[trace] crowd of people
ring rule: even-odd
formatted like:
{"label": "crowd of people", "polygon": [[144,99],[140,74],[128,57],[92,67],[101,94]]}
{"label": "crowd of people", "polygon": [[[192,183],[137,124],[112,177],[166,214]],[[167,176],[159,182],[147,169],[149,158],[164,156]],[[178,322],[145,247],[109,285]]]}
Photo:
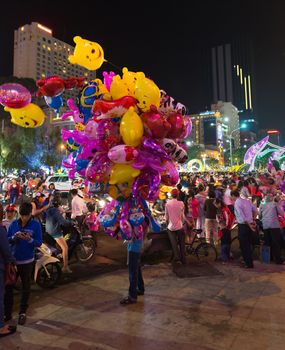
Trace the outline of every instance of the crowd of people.
{"label": "crowd of people", "polygon": [[[177,186],[171,189],[166,199],[159,198],[151,204],[152,213],[159,213],[164,216],[173,253],[173,263],[186,264],[185,243],[190,240],[193,229],[197,229],[207,242],[220,247],[220,259],[225,265],[231,261],[231,244],[233,227],[237,227],[238,238],[242,257],[242,267],[249,269],[254,268],[252,248],[255,239],[259,238],[258,229],[264,233],[264,244],[271,248],[271,260],[278,264],[283,264],[282,250],[284,243],[283,229],[285,225],[284,208],[285,199],[280,189],[280,185],[273,174],[248,174],[238,175],[234,173],[197,173],[195,174],[181,174],[180,181]],[[100,228],[97,212],[96,201],[86,197],[77,187],[70,191],[70,209],[63,209],[59,193],[53,183],[47,187],[41,179],[35,183],[34,179],[19,182],[14,178],[6,189],[2,184],[2,191],[7,204],[4,209],[0,204],[0,337],[14,333],[16,328],[6,323],[12,318],[13,306],[13,287],[4,285],[5,265],[13,262],[17,267],[17,273],[21,278],[22,287],[18,323],[25,324],[30,292],[31,272],[33,268],[35,247],[42,245],[42,222],[45,222],[45,231],[56,240],[62,251],[64,273],[72,273],[68,259],[68,247],[64,238],[63,227],[71,224],[65,215],[69,211],[72,220],[80,227],[85,224],[95,234]],[[143,295],[145,290],[140,261],[144,240],[134,239],[128,242],[129,288],[128,296],[120,301],[123,306],[136,302],[139,295]],[[30,200],[20,198],[25,188],[25,196],[29,193]]]}
{"label": "crowd of people", "polygon": [[64,236],[64,226],[71,227],[75,221],[80,229],[85,225],[94,233],[98,230],[96,207],[94,201],[83,198],[83,193],[75,186],[70,192],[70,205],[66,207],[62,206],[61,196],[52,183],[47,187],[41,179],[33,183],[30,187],[26,187],[24,183],[21,179],[12,179],[10,184],[5,188],[2,187],[3,198],[7,205],[3,206],[0,202],[0,337],[12,334],[16,331],[16,327],[8,324],[12,317],[14,301],[13,292],[13,285],[5,285],[5,269],[7,265],[11,263],[17,266],[17,274],[21,281],[21,292],[20,307],[18,315],[18,324],[23,325],[26,323],[26,314],[29,304],[31,280],[35,256],[35,249],[41,245],[43,241],[43,229],[48,234],[54,238],[61,249],[63,261],[62,272],[70,274],[72,271],[69,266],[68,255],[68,247]]}
{"label": "crowd of people", "polygon": [[244,268],[253,268],[252,251],[253,245],[259,241],[259,232],[264,233],[264,245],[271,248],[271,259],[278,264],[284,264],[281,252],[284,242],[284,214],[285,200],[275,174],[268,173],[262,174],[246,174],[240,175],[233,173],[197,173],[195,174],[181,174],[180,183],[171,192],[170,199],[158,200],[153,205],[154,212],[165,213],[168,234],[173,250],[173,259],[177,262],[186,263],[184,242],[189,238],[193,228],[200,229],[205,238],[206,242],[216,245],[220,244],[220,259],[224,264],[231,261],[231,251],[232,229],[237,226],[237,231]]}

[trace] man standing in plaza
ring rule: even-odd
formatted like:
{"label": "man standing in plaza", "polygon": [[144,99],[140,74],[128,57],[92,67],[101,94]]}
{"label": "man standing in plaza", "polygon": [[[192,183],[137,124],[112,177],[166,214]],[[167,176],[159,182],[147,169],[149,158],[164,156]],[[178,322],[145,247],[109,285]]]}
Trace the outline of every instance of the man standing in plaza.
{"label": "man standing in plaza", "polygon": [[168,234],[171,244],[174,256],[174,261],[176,262],[181,261],[183,265],[186,263],[185,250],[185,233],[183,228],[183,224],[185,220],[184,215],[184,203],[178,200],[179,192],[177,188],[174,188],[171,192],[172,199],[167,201],[165,209],[166,221],[168,224],[167,228]]}
{"label": "man standing in plaza", "polygon": [[256,229],[255,218],[257,214],[257,210],[256,208],[249,199],[243,198],[240,197],[239,191],[235,190],[230,193],[235,202],[234,205],[234,209],[236,220],[238,224],[238,240],[239,238],[241,252],[245,263],[245,268],[253,268],[252,247],[252,237]]}
{"label": "man standing in plaza", "polygon": [[[22,285],[20,307],[18,323],[23,326],[26,321],[26,312],[28,308],[28,304],[30,293],[30,289],[31,279],[34,262],[35,248],[40,246],[42,243],[42,232],[40,223],[32,218],[32,207],[31,203],[24,203],[19,208],[20,219],[13,221],[8,229],[8,239],[12,247],[12,252],[16,261],[18,276],[20,276]],[[7,285],[5,295],[5,318],[8,322],[12,317],[13,305],[13,286]]]}

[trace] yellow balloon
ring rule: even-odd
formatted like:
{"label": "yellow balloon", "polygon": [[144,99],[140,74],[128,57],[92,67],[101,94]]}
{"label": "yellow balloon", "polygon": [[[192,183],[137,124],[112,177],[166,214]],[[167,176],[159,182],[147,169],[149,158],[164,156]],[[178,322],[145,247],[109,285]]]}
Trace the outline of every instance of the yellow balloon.
{"label": "yellow balloon", "polygon": [[109,184],[113,185],[118,184],[120,184],[128,182],[128,183],[133,179],[137,177],[140,173],[140,170],[136,169],[134,169],[131,165],[127,164],[125,164],[117,163],[112,166]]}
{"label": "yellow balloon", "polygon": [[76,44],[73,55],[69,55],[68,59],[71,64],[77,64],[89,70],[95,70],[101,67],[101,66],[105,60],[104,57],[104,52],[102,47],[98,43],[94,42],[84,39],[79,36],[75,36],[73,39]]}
{"label": "yellow balloon", "polygon": [[132,180],[129,182],[121,184],[111,185],[109,186],[109,190],[108,192],[110,196],[114,199],[118,201],[123,201],[127,199],[130,195],[132,191],[133,180]]}
{"label": "yellow balloon", "polygon": [[157,107],[159,107],[160,103],[160,91],[157,85],[151,80],[145,77],[145,74],[141,72],[138,72],[136,76],[135,94],[135,98],[139,101],[138,102],[137,106],[144,112],[148,111],[149,110],[151,105],[153,105]]}
{"label": "yellow balloon", "polygon": [[134,97],[135,95],[135,89],[136,77],[137,73],[129,71],[128,72],[128,68],[124,67],[122,71],[123,73],[122,78],[118,75],[114,76],[110,88],[110,93],[113,99],[118,99],[125,96],[130,96]]}
{"label": "yellow balloon", "polygon": [[97,83],[97,90],[95,94],[95,96],[97,96],[108,93],[108,90],[102,81],[103,80],[96,78],[98,79],[93,80]]}
{"label": "yellow balloon", "polygon": [[137,147],[141,142],[144,130],[142,121],[138,114],[134,111],[134,107],[130,107],[126,113],[123,116],[121,120],[120,127],[120,133],[122,137],[125,144],[130,146]]}
{"label": "yellow balloon", "polygon": [[35,128],[40,126],[44,123],[45,117],[45,115],[41,108],[36,105],[32,103],[31,103],[26,106],[21,108],[16,108],[18,109],[6,107],[3,109],[11,114],[11,122],[22,127],[29,128]]}

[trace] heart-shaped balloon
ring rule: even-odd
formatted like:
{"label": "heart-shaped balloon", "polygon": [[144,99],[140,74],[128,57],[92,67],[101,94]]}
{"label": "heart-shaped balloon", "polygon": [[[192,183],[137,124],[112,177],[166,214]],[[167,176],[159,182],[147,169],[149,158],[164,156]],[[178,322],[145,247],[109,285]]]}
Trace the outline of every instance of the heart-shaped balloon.
{"label": "heart-shaped balloon", "polygon": [[178,139],[182,138],[185,133],[186,127],[184,119],[184,117],[182,114],[175,112],[170,113],[170,114],[168,118],[168,121],[171,125],[171,129],[166,137],[174,139]]}
{"label": "heart-shaped balloon", "polygon": [[148,135],[158,139],[163,138],[165,138],[171,128],[171,125],[164,116],[160,114],[155,106],[151,106],[150,110],[146,112],[145,112],[141,115],[144,125],[146,131]]}

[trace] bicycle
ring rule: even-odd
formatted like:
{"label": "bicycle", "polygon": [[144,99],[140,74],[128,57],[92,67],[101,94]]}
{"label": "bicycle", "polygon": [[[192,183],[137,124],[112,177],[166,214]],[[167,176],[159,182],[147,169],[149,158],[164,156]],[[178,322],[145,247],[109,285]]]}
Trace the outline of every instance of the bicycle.
{"label": "bicycle", "polygon": [[209,262],[213,262],[217,260],[218,254],[216,249],[214,245],[210,243],[206,242],[205,238],[201,236],[202,230],[200,229],[192,229],[191,231],[194,235],[190,242],[185,242],[185,249],[187,254],[190,255],[195,255],[199,261]]}

